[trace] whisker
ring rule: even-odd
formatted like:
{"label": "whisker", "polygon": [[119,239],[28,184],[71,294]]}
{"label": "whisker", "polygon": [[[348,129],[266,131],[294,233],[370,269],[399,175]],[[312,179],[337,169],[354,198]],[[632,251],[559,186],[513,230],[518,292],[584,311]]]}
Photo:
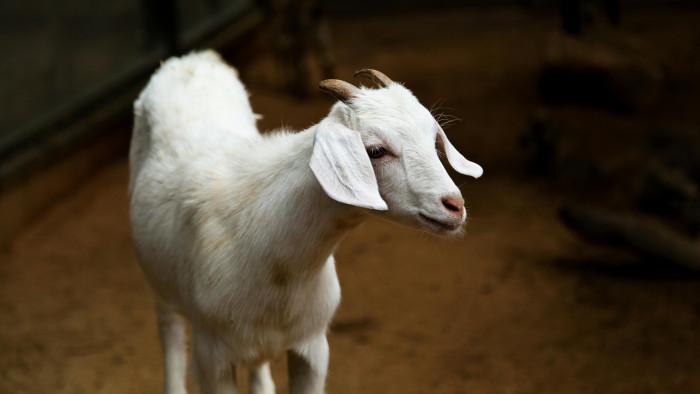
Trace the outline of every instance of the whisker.
{"label": "whisker", "polygon": [[431,105],[429,112],[434,115],[434,111],[440,110],[441,105],[445,102],[445,99],[444,98],[440,98],[436,100],[434,104]]}
{"label": "whisker", "polygon": [[453,115],[452,115],[444,113],[439,113],[434,115],[435,119],[441,127],[445,128],[445,127],[450,125],[454,123],[460,122],[463,120]]}

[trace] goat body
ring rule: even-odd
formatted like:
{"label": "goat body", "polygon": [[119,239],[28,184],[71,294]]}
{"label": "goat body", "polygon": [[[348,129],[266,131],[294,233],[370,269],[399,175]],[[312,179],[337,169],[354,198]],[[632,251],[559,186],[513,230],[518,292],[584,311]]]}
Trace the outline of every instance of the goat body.
{"label": "goat body", "polygon": [[[203,392],[236,392],[235,365],[251,366],[251,392],[274,393],[267,361],[287,350],[291,392],[322,393],[328,361],[327,329],[341,296],[332,253],[345,233],[363,220],[370,209],[385,210],[392,211],[391,190],[376,185],[381,176],[365,179],[369,159],[348,156],[348,160],[361,160],[360,177],[369,184],[375,202],[362,203],[337,195],[324,179],[338,175],[341,184],[351,189],[346,166],[331,163],[326,171],[322,165],[310,166],[310,158],[325,145],[319,142],[325,123],[348,123],[348,106],[339,102],[323,122],[299,133],[281,132],[261,136],[246,92],[234,69],[224,63],[215,52],[207,51],[165,61],[135,103],[135,123],[130,152],[130,215],[133,241],[141,267],[156,294],[159,325],[165,360],[165,393],[185,392],[186,347],[185,318],[192,322],[194,367]],[[448,218],[436,220],[423,226],[439,226],[452,218],[461,226],[467,213],[459,210],[459,219],[454,212],[438,213]],[[359,152],[365,154],[358,134]],[[335,160],[333,155],[325,154],[327,160]]]}

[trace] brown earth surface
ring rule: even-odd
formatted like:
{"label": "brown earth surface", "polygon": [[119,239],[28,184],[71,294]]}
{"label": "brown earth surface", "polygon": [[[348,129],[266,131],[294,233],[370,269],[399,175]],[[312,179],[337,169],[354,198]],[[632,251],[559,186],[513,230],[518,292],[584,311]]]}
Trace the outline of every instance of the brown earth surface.
{"label": "brown earth surface", "polygon": [[[507,9],[494,11],[466,9],[387,16],[333,18],[332,22],[339,77],[350,80],[353,70],[371,66],[406,84],[429,107],[440,100],[445,112],[463,120],[446,131],[455,145],[468,157],[485,167],[483,179],[455,178],[464,193],[470,217],[466,237],[439,240],[424,233],[372,219],[348,235],[336,253],[343,298],[329,335],[331,357],[326,390],[333,393],[700,393],[700,277],[696,274],[640,264],[628,255],[582,243],[556,220],[557,207],[566,197],[549,180],[526,173],[524,156],[517,146],[517,135],[527,127],[534,111],[541,107],[535,86],[546,40],[558,26],[557,17]],[[0,393],[153,393],[161,391],[162,371],[152,296],[137,266],[130,243],[126,189],[128,168],[125,158],[106,167],[17,236],[11,247],[0,254]],[[698,126],[698,79],[686,79],[649,114],[617,115],[595,109],[565,106],[550,108],[552,119],[585,131],[585,138],[599,142],[603,151],[634,158],[648,124],[666,120]],[[628,32],[644,39],[673,75],[685,77],[699,68],[697,14],[641,14],[626,19]],[[245,67],[242,74],[251,91],[254,109],[265,116],[260,129],[272,129],[283,124],[297,129],[307,127],[324,116],[332,101],[319,94],[304,102],[278,93],[267,82],[274,69],[266,56]],[[279,393],[287,391],[282,357],[272,366]]]}

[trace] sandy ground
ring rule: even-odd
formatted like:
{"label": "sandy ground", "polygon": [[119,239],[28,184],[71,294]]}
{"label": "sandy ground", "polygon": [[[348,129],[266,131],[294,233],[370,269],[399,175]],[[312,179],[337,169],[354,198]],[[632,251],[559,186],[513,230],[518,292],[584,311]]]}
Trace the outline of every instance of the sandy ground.
{"label": "sandy ground", "polygon": [[[528,176],[515,140],[539,105],[535,86],[544,42],[557,25],[553,17],[506,10],[471,12],[467,10],[364,18],[362,30],[354,18],[338,19],[334,26],[340,77],[351,79],[352,71],[370,65],[397,80],[405,82],[427,106],[444,99],[445,111],[464,120],[446,131],[453,142],[467,157],[485,166],[483,179],[454,178],[462,186],[470,216],[466,237],[439,240],[420,232],[373,219],[348,235],[335,255],[344,296],[329,335],[331,354],[327,391],[333,393],[700,393],[700,277],[688,273],[640,264],[630,256],[584,244],[558,223],[556,211],[563,198],[548,180]],[[138,269],[130,243],[126,191],[128,169],[125,157],[105,168],[22,233],[10,248],[0,254],[0,393],[159,393],[162,372],[152,296]],[[265,81],[272,68],[265,58],[243,70],[256,111],[265,115],[263,130],[284,125],[303,128],[322,118],[332,102],[320,94],[304,102],[277,94]],[[605,138],[605,127],[633,131],[664,117],[695,123],[694,109],[662,104],[657,112],[634,117],[614,115],[591,109],[562,108],[554,111],[556,119],[572,119],[581,129],[590,124],[607,125],[591,131],[591,138]],[[689,52],[686,67],[698,64],[692,41],[664,41],[689,20],[674,14],[665,20],[640,16],[630,25],[644,31],[663,57]],[[287,392],[283,358],[272,365],[279,392]],[[604,141],[624,147],[618,139]]]}

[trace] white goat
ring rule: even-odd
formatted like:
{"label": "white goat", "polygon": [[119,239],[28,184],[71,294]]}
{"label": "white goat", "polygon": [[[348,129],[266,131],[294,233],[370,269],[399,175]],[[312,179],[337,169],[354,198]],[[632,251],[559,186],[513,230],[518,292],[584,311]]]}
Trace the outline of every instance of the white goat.
{"label": "white goat", "polygon": [[373,69],[357,73],[383,86],[379,89],[359,88],[339,80],[324,80],[319,87],[340,99],[323,121],[299,133],[281,132],[268,135],[259,134],[247,94],[234,69],[224,63],[216,53],[207,51],[165,61],[135,103],[135,124],[130,153],[130,214],[133,242],[142,268],[157,297],[158,321],[165,362],[165,393],[184,393],[186,376],[186,317],[192,324],[194,368],[203,393],[237,393],[235,366],[249,365],[251,393],[274,393],[268,360],[287,350],[290,393],[323,393],[329,354],[326,331],[341,297],[332,254],[343,235],[370,214],[440,234],[457,234],[466,219],[462,196],[442,165],[435,148],[436,138],[442,142],[449,162],[458,171],[478,178],[483,170],[457,152],[433,117],[406,88]]}

